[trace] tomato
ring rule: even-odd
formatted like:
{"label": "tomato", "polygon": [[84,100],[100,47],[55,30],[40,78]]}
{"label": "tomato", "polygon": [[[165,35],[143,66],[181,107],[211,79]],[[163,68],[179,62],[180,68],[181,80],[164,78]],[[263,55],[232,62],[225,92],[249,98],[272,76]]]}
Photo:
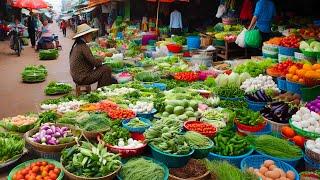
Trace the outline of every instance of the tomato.
{"label": "tomato", "polygon": [[32,169],[33,174],[34,173],[38,173],[40,169],[39,166],[34,166]]}
{"label": "tomato", "polygon": [[41,173],[42,177],[44,177],[48,176],[48,172],[46,171],[42,171]]}
{"label": "tomato", "polygon": [[49,173],[49,177],[52,179],[57,179],[58,175],[57,177],[57,174],[52,171],[52,172]]}
{"label": "tomato", "polygon": [[42,166],[46,166],[48,163],[45,161],[43,161],[41,162]]}
{"label": "tomato", "polygon": [[39,176],[36,176],[36,180],[43,180],[43,179],[41,175],[37,175]]}
{"label": "tomato", "polygon": [[40,162],[36,162],[37,167],[38,166],[41,166],[42,164],[42,162],[38,161]]}

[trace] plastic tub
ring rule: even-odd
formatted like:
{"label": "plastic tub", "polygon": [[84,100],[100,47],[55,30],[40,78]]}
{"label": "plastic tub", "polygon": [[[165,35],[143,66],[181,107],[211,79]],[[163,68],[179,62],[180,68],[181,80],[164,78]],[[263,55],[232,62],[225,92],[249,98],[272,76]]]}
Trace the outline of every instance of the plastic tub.
{"label": "plastic tub", "polygon": [[194,154],[193,152],[192,157],[196,159],[200,159],[208,157],[208,155],[213,147],[214,145],[214,143],[211,139],[210,141],[210,145],[207,147],[199,149],[194,149]]}
{"label": "plastic tub", "polygon": [[299,49],[297,48],[292,48],[281,46],[277,47],[279,48],[279,54],[289,56],[294,56],[294,53],[299,51]]}
{"label": "plastic tub", "polygon": [[182,46],[181,45],[173,44],[168,44],[167,47],[169,51],[169,52],[176,53],[180,53],[182,50]]}
{"label": "plastic tub", "polygon": [[[266,154],[260,151],[257,151],[256,149],[257,154],[262,155],[268,158],[269,159],[280,161],[282,161],[289,164],[290,165],[294,167],[296,166],[298,162],[303,156],[299,157],[300,158],[291,159],[287,159],[274,157]],[[302,155],[303,153],[301,149]]]}
{"label": "plastic tub", "polygon": [[278,54],[269,54],[265,52],[262,53],[262,54],[264,58],[267,58],[278,59]]}
{"label": "plastic tub", "polygon": [[199,49],[200,47],[201,41],[199,36],[188,36],[187,39],[187,43],[188,49]]}
{"label": "plastic tub", "polygon": [[211,160],[225,160],[234,165],[238,167],[240,167],[241,163],[242,160],[246,157],[252,154],[254,150],[252,149],[250,149],[247,153],[239,156],[226,156],[220,155],[210,152],[208,156],[208,159]]}
{"label": "plastic tub", "polygon": [[305,163],[305,167],[307,171],[312,171],[319,170],[320,168],[320,163],[318,163],[312,160],[308,157],[305,155],[304,158]]}
{"label": "plastic tub", "polygon": [[251,132],[258,132],[264,129],[267,124],[267,123],[265,120],[264,122],[260,124],[255,126],[251,126],[243,124],[241,124],[236,118],[235,123],[238,129],[239,130]]}
{"label": "plastic tub", "polygon": [[284,55],[279,53],[278,55],[278,59],[279,63],[280,63],[289,59],[292,59],[290,60],[294,59],[294,56],[290,56]]}
{"label": "plastic tub", "polygon": [[259,111],[264,108],[267,104],[267,102],[257,102],[251,101],[246,98],[246,100],[248,104],[249,109],[253,110],[254,111]]}
{"label": "plastic tub", "polygon": [[151,149],[151,153],[154,158],[159,161],[168,166],[166,167],[173,168],[177,168],[182,167],[187,164],[187,163],[191,157],[194,152],[193,148],[188,154],[184,155],[177,155],[163,152],[151,144],[149,144],[149,145]]}
{"label": "plastic tub", "polygon": [[258,135],[270,135],[272,132],[271,125],[267,123],[267,125],[260,131],[255,132],[245,131],[238,129],[238,131],[240,134],[249,135],[247,134]]}
{"label": "plastic tub", "polygon": [[305,87],[301,88],[301,97],[304,102],[312,101],[312,100],[316,99],[316,97],[320,95],[320,84],[319,86],[309,87]]}
{"label": "plastic tub", "polygon": [[264,118],[268,123],[269,125],[270,123],[272,131],[280,133],[282,128],[282,127],[287,126],[288,126],[289,123],[278,123],[270,120],[266,118]]}
{"label": "plastic tub", "polygon": [[165,86],[167,85],[163,83],[159,83],[147,84],[143,83],[143,86],[146,88],[157,88],[162,91],[165,91],[167,86]]}
{"label": "plastic tub", "polygon": [[310,139],[315,139],[320,138],[320,134],[313,132],[306,131],[302,129],[298,128],[292,124],[292,120],[290,118],[289,123],[290,125],[297,134]]}
{"label": "plastic tub", "polygon": [[287,86],[286,79],[281,77],[277,77],[277,87],[281,90],[286,91],[287,90]]}
{"label": "plastic tub", "polygon": [[122,122],[122,126],[130,131],[130,132],[143,133],[152,125],[151,121],[148,119],[144,119],[146,118],[139,117],[139,120],[147,124],[147,126],[145,127],[131,127],[127,125],[130,120],[123,120]]}
{"label": "plastic tub", "polygon": [[142,118],[149,119],[150,120],[154,118],[154,116],[157,112],[157,110],[155,109],[151,109],[153,110],[149,113],[139,113],[138,112],[137,117]]}
{"label": "plastic tub", "polygon": [[[241,167],[242,171],[244,171],[248,168],[251,167],[259,169],[264,162],[265,160],[269,160],[270,158],[267,157],[262,155],[252,155],[245,158],[241,161]],[[283,169],[285,172],[290,170],[294,172],[296,177],[295,180],[299,180],[299,175],[297,171],[290,165],[284,162],[278,160],[274,160],[275,165],[279,168]]]}
{"label": "plastic tub", "polygon": [[289,81],[287,79],[286,83],[287,91],[289,92],[296,93],[301,95],[302,94],[301,89],[301,88],[305,87],[303,85]]}

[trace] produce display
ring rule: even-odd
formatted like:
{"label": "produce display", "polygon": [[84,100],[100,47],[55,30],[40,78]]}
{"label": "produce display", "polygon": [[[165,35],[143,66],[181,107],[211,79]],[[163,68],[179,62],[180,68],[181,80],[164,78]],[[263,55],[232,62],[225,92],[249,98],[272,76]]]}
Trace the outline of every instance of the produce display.
{"label": "produce display", "polygon": [[129,104],[129,108],[130,108],[136,113],[144,114],[151,113],[152,109],[153,111],[154,106],[152,102],[150,103],[151,102],[147,102],[137,101],[135,105],[131,104]]}
{"label": "produce display", "polygon": [[295,65],[299,68],[300,68],[304,65],[303,64],[297,63],[295,63],[291,60],[287,60],[285,61],[284,61],[273,66],[267,69],[268,76],[269,75],[275,77],[285,77],[289,72],[289,68],[294,65]]}
{"label": "produce display", "polygon": [[306,149],[308,149],[312,151],[312,152],[317,154],[318,156],[320,153],[320,138],[315,139],[317,140],[307,140],[306,143]]}
{"label": "produce display", "polygon": [[128,127],[135,128],[146,128],[150,126],[149,124],[142,121],[138,118],[134,118],[132,119],[126,124]]}
{"label": "produce display", "polygon": [[312,65],[308,64],[304,64],[302,67],[298,67],[294,65],[290,67],[288,72],[286,75],[286,79],[293,82],[299,83],[299,84],[311,86],[319,84],[320,76],[320,64],[316,64]]}
{"label": "produce display", "polygon": [[187,164],[183,167],[179,168],[170,168],[170,175],[172,175],[179,178],[183,178],[185,179],[192,178],[196,178],[200,177],[204,175],[208,172],[206,167],[201,161],[194,159],[190,159]]}
{"label": "produce display", "polygon": [[75,140],[71,131],[68,127],[61,127],[53,125],[47,124],[45,124],[40,127],[39,132],[38,132],[30,137],[29,137],[31,141],[38,143],[40,143],[43,145],[55,145],[67,143]]}
{"label": "produce display", "polygon": [[45,81],[47,75],[47,71],[46,67],[42,65],[36,66],[34,65],[30,65],[25,67],[22,73],[22,81],[25,82],[29,83],[40,82]]}
{"label": "produce display", "polygon": [[262,178],[269,178],[273,180],[281,178],[283,179],[284,178],[291,180],[295,180],[296,176],[294,172],[289,170],[285,172],[284,170],[278,167],[277,166],[273,160],[265,160],[263,164],[262,163],[260,169],[256,169],[252,167],[249,167],[248,171],[252,173],[254,173],[258,176]]}
{"label": "produce display", "polygon": [[119,156],[115,154],[107,152],[107,151],[102,144],[94,145],[86,142],[82,142],[80,147],[76,145],[70,148],[66,149],[62,151],[61,162],[62,166],[69,172],[77,176],[90,178],[97,177],[103,177],[108,175],[114,172],[119,170],[121,167],[121,162]]}
{"label": "produce display", "polygon": [[23,153],[23,151],[25,143],[22,137],[19,136],[15,134],[11,133],[0,132],[0,145],[1,149],[0,154],[0,165],[15,158]]}
{"label": "produce display", "polygon": [[320,53],[320,42],[316,41],[309,42],[311,43],[305,41],[301,41],[300,44],[299,48],[301,49],[299,50],[310,52]]}
{"label": "produce display", "polygon": [[141,73],[137,73],[135,76],[135,79],[142,82],[156,82],[160,80],[160,76],[156,73],[152,72],[139,72]]}
{"label": "produce display", "polygon": [[212,125],[204,122],[194,121],[188,121],[184,123],[184,127],[189,131],[194,131],[209,137],[213,136],[217,131],[215,127]]}
{"label": "produce display", "polygon": [[313,111],[319,114],[320,112],[320,96],[318,96],[317,99],[314,100],[307,103],[306,106],[309,110]]}
{"label": "produce display", "polygon": [[320,116],[318,113],[311,111],[307,108],[306,107],[302,107],[293,115],[292,116],[292,125],[297,128],[310,132],[312,132],[316,133],[320,135]]}
{"label": "produce display", "polygon": [[270,102],[272,101],[272,97],[267,94],[266,91],[267,90],[258,89],[260,90],[258,90],[254,92],[246,93],[245,97],[249,100],[255,102]]}
{"label": "produce display", "polygon": [[56,49],[49,49],[47,50],[40,50],[39,53],[39,59],[42,60],[52,60],[57,59],[58,55],[59,55],[59,51]]}
{"label": "produce display", "polygon": [[259,61],[247,61],[242,64],[238,65],[234,70],[236,73],[242,73],[246,72],[250,74],[251,77],[256,77],[260,75],[261,74],[265,73],[265,70],[274,64],[272,59],[265,59],[267,60]]}
{"label": "produce display", "polygon": [[280,46],[282,46],[290,48],[299,48],[300,43],[299,45],[301,39],[297,36],[293,35],[288,36],[283,38],[282,39],[280,43]]}
{"label": "produce display", "polygon": [[273,81],[271,76],[263,76],[261,73],[259,76],[254,78],[250,78],[246,80],[242,83],[241,88],[242,89],[247,93],[249,93],[253,91],[260,90],[266,90],[270,89],[274,91],[279,91],[279,90],[275,82]]}
{"label": "produce display", "polygon": [[261,112],[256,112],[249,109],[243,108],[241,109],[236,109],[236,121],[237,121],[241,124],[252,126],[257,126],[255,125],[263,124],[265,122],[263,118],[260,113]]}
{"label": "produce display", "polygon": [[298,110],[298,108],[296,107],[290,107],[289,104],[286,103],[281,101],[277,101],[269,104],[264,108],[260,111],[262,116],[269,120],[273,121],[274,122],[281,123],[285,124],[289,122],[289,120]]}
{"label": "produce display", "polygon": [[34,127],[36,122],[38,121],[38,116],[34,114],[29,114],[31,115],[20,115],[13,117],[5,118],[1,121],[0,122],[0,126],[9,131],[25,133],[26,132]]}
{"label": "produce display", "polygon": [[174,77],[176,80],[181,81],[192,82],[197,81],[199,77],[198,73],[190,72],[179,72],[175,74]]}
{"label": "produce display", "polygon": [[266,44],[270,45],[279,46],[280,45],[283,38],[281,37],[274,37],[270,39],[269,40],[264,42]]}
{"label": "produce display", "polygon": [[276,100],[282,101],[293,105],[299,106],[301,101],[301,96],[298,94],[291,93],[289,92],[285,92],[287,93],[279,94],[279,95],[274,97],[275,101]]}
{"label": "produce display", "polygon": [[65,113],[70,112],[77,111],[79,110],[81,105],[82,105],[86,103],[84,101],[72,100],[74,101],[63,102],[58,104],[57,108],[57,112],[61,113]]}
{"label": "produce display", "polygon": [[207,137],[199,133],[193,131],[189,131],[184,134],[184,135],[188,143],[191,147],[191,148],[198,149],[206,148],[210,146],[211,144],[211,140]]}
{"label": "produce display", "polygon": [[71,85],[66,83],[51,82],[46,86],[45,90],[45,94],[48,95],[49,95],[66,94],[72,91],[72,87]]}
{"label": "produce display", "polygon": [[143,158],[138,158],[132,159],[125,163],[122,168],[119,174],[120,178],[124,180],[147,180],[151,179],[158,180],[162,180],[167,178],[165,172],[166,174],[166,171],[163,166],[149,159],[146,159],[142,157]]}
{"label": "produce display", "polygon": [[110,130],[105,133],[103,137],[104,142],[106,142],[108,144],[113,145],[124,146],[126,142],[127,143],[128,143],[130,136],[130,135],[129,131],[125,128],[121,127],[117,125],[113,125]]}
{"label": "produce display", "polygon": [[61,170],[60,168],[53,164],[44,160],[42,161],[40,161],[34,162],[27,166],[23,168],[18,171],[13,175],[12,180],[29,179],[34,179],[39,178],[37,179],[43,178],[55,180],[59,177]]}

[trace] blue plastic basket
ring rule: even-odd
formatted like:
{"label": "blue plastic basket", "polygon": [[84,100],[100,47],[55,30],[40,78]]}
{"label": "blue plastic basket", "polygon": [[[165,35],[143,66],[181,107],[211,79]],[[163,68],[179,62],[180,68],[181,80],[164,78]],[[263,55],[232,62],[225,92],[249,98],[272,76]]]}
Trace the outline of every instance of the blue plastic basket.
{"label": "blue plastic basket", "polygon": [[157,112],[157,110],[155,109],[151,109],[153,110],[149,113],[137,113],[137,117],[142,118],[149,119],[150,120],[154,118],[154,116]]}
{"label": "blue plastic basket", "polygon": [[320,163],[315,162],[309,158],[305,155],[304,156],[305,166],[306,170],[310,171],[319,170],[320,168]]}
{"label": "blue plastic basket", "polygon": [[301,88],[305,87],[304,86],[300,84],[288,81],[286,81],[287,91],[289,92],[296,93],[301,95],[302,93]]}
{"label": "blue plastic basket", "polygon": [[192,154],[192,158],[199,159],[205,158],[209,156],[208,155],[213,147],[214,146],[214,142],[210,139],[210,145],[207,147],[199,149],[194,149],[194,153]]}
{"label": "blue plastic basket", "polygon": [[208,156],[208,159],[211,160],[225,160],[234,165],[238,167],[240,167],[240,166],[242,159],[243,159],[248,156],[252,154],[254,150],[252,149],[250,149],[247,153],[239,156],[226,156],[220,155],[210,152]]}
{"label": "blue plastic basket", "polygon": [[294,53],[299,51],[299,49],[297,48],[291,48],[280,46],[279,47],[279,54],[289,56],[294,56]]}
{"label": "blue plastic basket", "polygon": [[[287,159],[274,157],[266,154],[260,151],[257,151],[256,149],[257,154],[265,156],[273,160],[276,160],[285,162],[294,167],[296,166],[298,162],[303,156],[299,157],[300,158],[291,159]],[[303,152],[302,153],[303,155]]]}
{"label": "blue plastic basket", "polygon": [[147,124],[147,126],[145,127],[136,127],[136,128],[128,126],[127,123],[131,120],[123,120],[122,122],[122,126],[127,129],[131,132],[144,133],[145,131],[146,130],[151,127],[152,124],[150,120],[148,119],[143,118],[139,117],[139,120]]}
{"label": "blue plastic basket", "polygon": [[163,152],[155,147],[151,144],[149,144],[149,145],[151,149],[151,153],[154,158],[159,161],[168,166],[166,167],[173,168],[177,168],[182,167],[187,164],[187,163],[191,157],[194,152],[194,150],[191,150],[189,154],[183,155],[177,155]]}
{"label": "blue plastic basket", "polygon": [[246,98],[246,100],[248,104],[249,109],[253,110],[254,111],[259,111],[264,108],[267,104],[267,102],[257,102],[251,101]]}
{"label": "blue plastic basket", "polygon": [[162,83],[155,83],[149,84],[143,83],[143,86],[146,88],[157,88],[162,91],[165,91],[167,86],[166,84]]}
{"label": "blue plastic basket", "polygon": [[272,54],[262,53],[263,57],[266,58],[278,59],[278,54]]}
{"label": "blue plastic basket", "polygon": [[277,77],[277,87],[281,90],[286,91],[287,90],[287,86],[286,79],[279,77]]}
{"label": "blue plastic basket", "polygon": [[[169,177],[169,171],[168,167],[164,164],[149,157],[141,156],[143,158],[147,160],[150,160],[159,165],[164,169],[164,180],[167,180]],[[120,174],[120,171],[119,173],[117,176],[118,179],[121,180],[122,180],[122,179],[119,174]],[[122,162],[125,164],[127,161],[126,159],[126,162]]]}
{"label": "blue plastic basket", "polygon": [[271,134],[272,132],[272,128],[270,124],[268,122],[264,129],[263,129],[260,131],[251,133],[254,135],[262,135]]}
{"label": "blue plastic basket", "polygon": [[[265,160],[269,160],[270,158],[267,157],[262,155],[252,155],[245,158],[241,161],[241,169],[244,171],[248,168],[250,167],[257,168],[259,169],[264,162]],[[275,165],[279,168],[286,172],[288,171],[292,171],[294,172],[296,177],[295,180],[299,180],[299,175],[297,171],[293,167],[286,163],[279,160],[274,160]]]}
{"label": "blue plastic basket", "polygon": [[201,40],[200,42],[200,37],[198,36],[188,36],[187,39],[187,43],[188,49],[198,49],[200,48]]}

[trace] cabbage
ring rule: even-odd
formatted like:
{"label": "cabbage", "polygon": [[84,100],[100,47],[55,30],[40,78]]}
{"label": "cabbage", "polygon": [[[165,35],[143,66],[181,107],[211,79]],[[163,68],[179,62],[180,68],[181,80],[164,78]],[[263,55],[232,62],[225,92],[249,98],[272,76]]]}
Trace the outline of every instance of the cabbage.
{"label": "cabbage", "polygon": [[315,46],[313,49],[314,52],[320,52],[320,46]]}
{"label": "cabbage", "polygon": [[219,74],[221,75],[217,75],[219,76],[215,79],[216,83],[217,86],[220,87],[226,86],[228,83],[228,75],[224,74]]}
{"label": "cabbage", "polygon": [[241,85],[240,82],[240,77],[238,73],[234,73],[234,72],[230,74],[228,78],[228,84],[233,86],[234,85],[237,87]]}
{"label": "cabbage", "polygon": [[251,78],[250,74],[246,72],[242,73],[241,72],[239,79],[240,77],[240,82],[241,84],[247,79]]}
{"label": "cabbage", "polygon": [[320,46],[320,43],[316,41],[314,41],[310,43],[310,47],[314,49],[315,47]]}
{"label": "cabbage", "polygon": [[300,44],[299,48],[304,50],[311,47],[309,45],[307,42],[303,41],[301,41]]}

